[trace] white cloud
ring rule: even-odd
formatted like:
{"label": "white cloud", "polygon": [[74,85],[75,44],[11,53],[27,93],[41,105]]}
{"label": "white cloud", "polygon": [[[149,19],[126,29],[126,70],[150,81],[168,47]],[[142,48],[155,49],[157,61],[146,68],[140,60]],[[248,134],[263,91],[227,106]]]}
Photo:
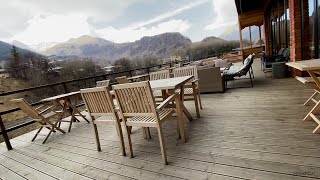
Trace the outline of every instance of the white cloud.
{"label": "white cloud", "polygon": [[83,35],[90,34],[91,30],[90,25],[86,22],[87,18],[85,15],[79,14],[61,15],[44,14],[35,16],[28,21],[28,26],[23,32],[19,33],[12,37],[12,40],[17,40],[23,42],[27,44],[35,44],[43,42],[51,42],[53,41],[58,42],[62,42],[67,40],[73,37],[77,37]]}
{"label": "white cloud", "polygon": [[131,28],[138,28],[151,24],[162,21],[166,19],[170,18],[182,13],[183,12],[205,3],[209,1],[207,0],[199,0],[194,2],[193,2],[189,4],[183,6],[172,11],[161,14],[157,16],[156,17],[146,21],[137,23],[132,25],[131,24]]}
{"label": "white cloud", "polygon": [[117,43],[127,42],[129,41],[131,42],[139,39],[143,37],[144,36],[151,36],[167,32],[178,32],[183,33],[187,31],[190,27],[191,25],[188,21],[180,20],[170,20],[148,28],[145,27],[133,28],[129,26],[128,28],[115,29],[114,27],[109,27],[102,29],[96,31],[96,32],[99,36]]}
{"label": "white cloud", "polygon": [[[30,25],[29,21],[33,20],[42,14],[46,14],[66,16],[67,18],[71,14],[86,14],[86,21],[90,20],[90,23],[97,24],[102,24],[110,21],[115,19],[119,16],[123,14],[131,4],[135,3],[139,1],[149,1],[147,0],[121,0],[117,1],[111,0],[0,0],[0,15],[1,19],[0,28],[0,38],[5,39],[10,38],[10,35],[14,35],[25,30]],[[73,21],[79,21],[76,19],[69,22],[70,25]]]}
{"label": "white cloud", "polygon": [[213,8],[213,10],[216,14],[216,16],[212,24],[207,25],[204,29],[205,30],[209,31],[213,31],[214,35],[220,35],[227,27],[234,26],[236,23],[237,25],[237,11],[236,9],[234,0],[212,0]]}

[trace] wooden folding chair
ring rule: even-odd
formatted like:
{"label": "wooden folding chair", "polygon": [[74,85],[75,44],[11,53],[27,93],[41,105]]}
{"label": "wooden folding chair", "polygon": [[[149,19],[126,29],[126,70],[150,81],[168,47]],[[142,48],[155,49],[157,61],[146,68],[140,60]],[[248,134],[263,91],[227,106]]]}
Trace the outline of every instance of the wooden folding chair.
{"label": "wooden folding chair", "polygon": [[97,126],[97,124],[101,123],[110,124],[114,124],[116,127],[117,133],[119,137],[121,149],[122,149],[122,155],[126,155],[125,150],[122,130],[121,128],[120,119],[116,111],[115,112],[115,107],[112,96],[111,95],[108,89],[104,86],[105,87],[98,87],[94,88],[82,89],[80,90],[82,97],[84,101],[90,117],[91,117],[96,139],[97,149],[99,151],[101,151],[101,149],[98,131]]}
{"label": "wooden folding chair", "polygon": [[96,87],[102,87],[103,86],[108,87],[110,83],[110,80],[103,80],[101,81],[97,81],[96,83]]}
{"label": "wooden folding chair", "polygon": [[309,104],[310,102],[314,102],[315,104],[319,101],[316,99],[315,99],[320,93],[320,91],[318,87],[314,81],[311,77],[302,77],[296,76],[295,78],[302,83],[309,86],[310,87],[314,89],[314,93],[310,96],[304,104],[305,106]]}
{"label": "wooden folding chair", "polygon": [[174,108],[165,108],[170,102],[175,101],[177,109],[177,113],[179,118],[179,128],[178,133],[181,133],[181,137],[184,143],[185,141],[185,137],[184,133],[181,106],[181,102],[177,93],[174,94],[169,97],[158,106],[156,107],[155,102],[150,85],[148,81],[146,82],[141,82],[116,85],[113,86],[116,98],[119,104],[119,108],[125,124],[126,126],[126,131],[128,139],[130,153],[130,157],[133,157],[133,153],[131,139],[131,135],[129,131],[129,127],[133,126],[142,127],[153,127],[157,128],[160,144],[162,156],[163,163],[167,165],[167,159],[164,140],[162,127],[162,123],[170,117],[171,117],[174,112]]}
{"label": "wooden folding chair", "polygon": [[[202,110],[201,96],[200,98],[199,82],[197,68],[196,66],[189,66],[185,67],[177,68],[173,70],[174,76],[175,77],[189,76],[193,76],[194,77],[190,83],[186,84],[184,88],[184,92],[183,96],[188,96],[193,98],[184,99],[187,100],[194,100],[196,111],[197,116],[199,119],[200,115],[199,106],[200,103],[200,107]],[[180,90],[177,91],[180,92]]]}
{"label": "wooden folding chair", "polygon": [[50,130],[46,137],[42,143],[45,143],[51,134],[52,132],[56,132],[56,129],[64,134],[65,132],[56,125],[61,121],[61,118],[57,118],[55,121],[51,122],[49,119],[55,115],[60,114],[62,114],[57,112],[52,111],[53,106],[51,106],[41,111],[37,111],[43,106],[41,106],[35,109],[31,106],[22,98],[18,99],[14,99],[10,101],[13,102],[24,112],[30,116],[33,120],[38,122],[41,126],[32,139],[33,142],[44,127],[49,129]]}
{"label": "wooden folding chair", "polygon": [[115,78],[118,83],[121,84],[129,83],[129,81],[126,76],[120,76],[122,77],[117,77]]}
{"label": "wooden folding chair", "polygon": [[[165,79],[170,78],[170,71],[168,70],[162,70],[160,71],[152,72],[149,74],[150,80],[154,80]],[[153,94],[155,98],[161,98],[165,96],[163,95],[161,90],[155,90],[157,91],[153,91]]]}

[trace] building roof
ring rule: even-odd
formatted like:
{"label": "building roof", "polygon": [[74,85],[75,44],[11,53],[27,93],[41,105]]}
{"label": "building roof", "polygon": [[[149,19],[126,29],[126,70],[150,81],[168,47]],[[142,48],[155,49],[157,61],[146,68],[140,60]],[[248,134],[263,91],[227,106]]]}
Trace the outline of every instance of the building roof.
{"label": "building roof", "polygon": [[264,1],[258,0],[235,0],[235,2],[238,14],[239,21],[239,25],[241,29],[243,29],[250,26],[259,26],[263,25],[264,13],[264,9],[263,11],[264,5]]}

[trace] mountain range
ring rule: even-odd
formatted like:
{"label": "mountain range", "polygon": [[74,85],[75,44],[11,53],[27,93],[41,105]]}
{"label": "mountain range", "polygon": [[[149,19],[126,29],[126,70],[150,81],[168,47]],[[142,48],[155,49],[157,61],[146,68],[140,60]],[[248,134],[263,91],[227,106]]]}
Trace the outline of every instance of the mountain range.
{"label": "mountain range", "polygon": [[54,55],[59,56],[69,56],[76,55],[80,57],[86,57],[103,59],[110,60],[115,60],[123,57],[136,58],[140,58],[146,55],[152,55],[165,58],[168,57],[172,48],[184,48],[190,46],[192,43],[190,39],[184,36],[179,33],[166,33],[158,35],[149,37],[144,37],[134,42],[122,43],[115,43],[101,38],[89,36],[85,35],[78,38],[73,38],[64,43],[59,44],[48,49],[43,53],[50,56]]}
{"label": "mountain range", "polygon": [[[144,37],[134,42],[120,43],[115,43],[98,37],[94,37],[86,35],[76,38],[69,39],[68,41],[61,43],[52,42],[36,44],[37,45],[27,45],[18,41],[13,41],[12,44],[18,47],[21,52],[25,52],[32,51],[40,53],[44,55],[56,57],[58,59],[65,59],[62,57],[67,57],[92,58],[108,60],[112,61],[123,57],[138,58],[148,55],[152,55],[164,58],[168,57],[172,48],[183,48],[188,47],[193,43],[190,39],[178,33],[166,33],[154,36]],[[237,25],[226,30],[223,34],[218,37],[213,36],[204,38],[202,41],[194,43],[210,42],[209,41],[221,42],[231,40],[239,40],[239,33]],[[7,59],[10,55],[11,44],[0,41],[0,61]],[[243,30],[243,39],[249,39],[249,33],[247,30]],[[254,32],[258,29],[253,29],[252,34],[253,40],[258,38],[258,33]]]}

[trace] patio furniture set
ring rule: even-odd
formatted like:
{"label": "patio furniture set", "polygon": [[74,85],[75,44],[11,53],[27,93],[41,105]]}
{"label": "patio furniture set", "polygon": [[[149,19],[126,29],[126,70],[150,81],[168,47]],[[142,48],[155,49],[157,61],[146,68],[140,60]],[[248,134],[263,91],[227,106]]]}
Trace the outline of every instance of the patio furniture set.
{"label": "patio furniture set", "polygon": [[[116,78],[118,84],[112,86],[112,90],[109,89],[109,80],[100,81],[96,82],[97,87],[84,89],[74,92],[59,95],[43,99],[42,102],[46,103],[51,102],[49,107],[41,110],[44,106],[34,108],[23,99],[16,99],[12,100],[18,107],[41,125],[32,140],[33,142],[44,128],[49,129],[49,132],[43,141],[44,144],[51,134],[58,131],[64,134],[67,133],[61,127],[61,122],[68,122],[69,126],[68,131],[70,132],[73,123],[82,119],[93,124],[94,134],[96,140],[97,150],[101,151],[98,128],[98,124],[111,124],[115,125],[120,144],[121,151],[122,155],[126,155],[123,128],[127,139],[129,156],[133,158],[133,152],[131,136],[132,127],[142,128],[143,135],[147,139],[151,139],[150,128],[156,128],[158,133],[163,164],[167,164],[167,158],[163,132],[163,125],[169,118],[174,117],[177,121],[177,135],[184,144],[186,141],[186,133],[184,129],[184,124],[183,115],[185,115],[190,122],[193,118],[184,104],[185,99],[194,101],[197,117],[200,118],[200,110],[202,107],[200,95],[198,74],[196,66],[188,66],[173,69],[173,76],[171,79],[169,70],[165,70],[152,73],[138,77],[130,78],[135,82],[130,82],[126,76]],[[87,109],[81,112],[77,106],[82,98]],[[136,82],[137,79],[149,77],[150,75],[150,81],[142,81]]]}
{"label": "patio furniture set", "polygon": [[307,71],[310,76],[311,77],[303,77],[297,76],[296,79],[302,83],[305,84],[314,89],[314,93],[308,99],[304,104],[305,105],[309,105],[311,101],[314,105],[313,107],[307,114],[303,120],[304,121],[310,120],[314,120],[318,125],[314,130],[313,133],[320,133],[320,120],[317,116],[320,112],[320,100],[315,99],[320,93],[320,79],[316,76],[320,74],[320,59],[312,59],[314,60],[309,60],[290,62],[289,62],[285,64],[292,68],[301,71]]}

